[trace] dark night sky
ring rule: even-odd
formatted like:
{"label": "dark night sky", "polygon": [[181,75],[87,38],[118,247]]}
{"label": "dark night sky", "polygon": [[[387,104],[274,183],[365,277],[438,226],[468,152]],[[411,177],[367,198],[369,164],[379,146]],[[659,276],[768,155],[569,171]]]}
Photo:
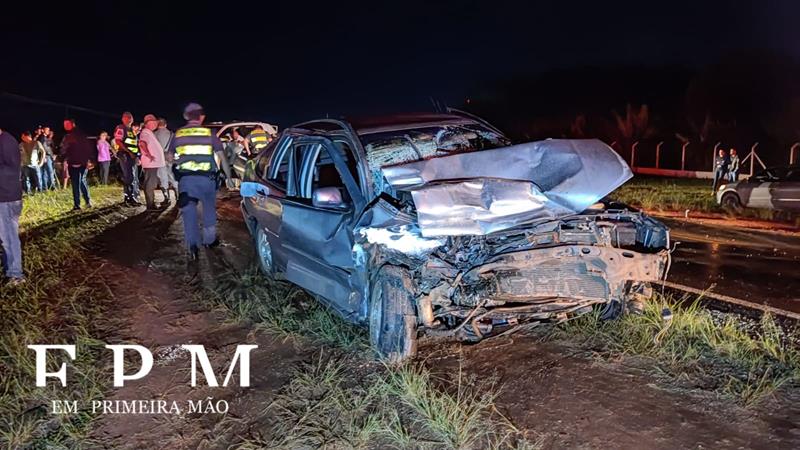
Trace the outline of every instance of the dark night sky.
{"label": "dark night sky", "polygon": [[[699,68],[739,49],[774,50],[800,60],[800,1],[618,1],[518,2],[464,0],[448,2],[385,1],[356,4],[347,2],[140,2],[61,2],[48,6],[37,2],[35,11],[4,5],[0,22],[3,64],[0,73],[0,91],[113,112],[131,109],[137,117],[150,112],[177,119],[183,104],[194,99],[205,105],[210,119],[264,119],[284,125],[325,115],[337,116],[431,109],[430,96],[455,106],[496,80],[579,66],[663,65],[676,64]],[[47,120],[63,115],[63,110],[32,109],[0,97],[0,120],[15,123],[37,111],[47,111]]]}

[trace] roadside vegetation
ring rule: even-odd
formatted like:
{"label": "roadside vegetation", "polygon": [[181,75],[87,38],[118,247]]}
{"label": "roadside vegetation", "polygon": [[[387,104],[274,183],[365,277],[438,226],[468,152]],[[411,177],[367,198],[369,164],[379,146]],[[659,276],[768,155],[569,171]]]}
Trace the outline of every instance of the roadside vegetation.
{"label": "roadside vegetation", "polygon": [[348,324],[303,291],[287,283],[267,279],[254,268],[244,273],[233,272],[218,278],[216,288],[199,294],[199,298],[211,306],[224,308],[234,319],[247,321],[272,334],[312,345],[315,357],[299,368],[275,400],[257,417],[250,418],[250,430],[259,430],[244,438],[235,448],[246,450],[268,448],[337,448],[519,449],[541,448],[541,440],[534,436],[525,436],[497,411],[495,400],[501,388],[490,381],[467,379],[458,374],[451,378],[440,378],[419,363],[392,366],[376,362],[369,348],[367,334],[361,328]]}
{"label": "roadside vegetation", "polygon": [[[101,219],[90,210],[71,213],[71,192],[64,190],[25,196],[20,226],[28,234],[23,243],[23,262],[28,281],[20,286],[0,286],[0,409],[0,448],[81,448],[87,445],[85,441],[92,418],[86,410],[64,416],[51,414],[51,401],[56,399],[75,400],[83,404],[102,397],[107,378],[104,365],[97,357],[104,343],[97,338],[114,325],[105,318],[104,309],[111,296],[106,287],[96,282],[93,275],[98,268],[86,259],[82,242],[109,227],[122,216],[107,214]],[[35,388],[35,353],[26,346],[35,344],[77,344],[77,360],[67,362],[68,382],[66,388],[51,380],[45,388]],[[119,188],[91,188],[91,194],[96,208],[110,207],[118,198]],[[48,371],[56,370],[64,358],[48,361]],[[45,224],[54,226],[46,233],[39,233],[37,228]]]}
{"label": "roadside vegetation", "polygon": [[44,192],[33,195],[25,195],[23,202],[23,210],[20,220],[21,232],[49,223],[56,222],[60,224],[67,218],[81,218],[92,212],[114,204],[121,200],[120,187],[116,185],[108,185],[106,186],[92,186],[90,192],[93,205],[92,209],[84,209],[80,211],[72,211],[73,202],[72,197],[72,192],[70,188]]}
{"label": "roadside vegetation", "polygon": [[778,220],[795,224],[800,227],[800,218],[795,214],[767,209],[746,208],[735,211],[725,208],[717,204],[716,199],[711,190],[711,180],[651,177],[644,177],[636,176],[609,195],[610,198],[651,213],[668,212],[676,212],[682,214],[689,210],[690,214],[704,213],[715,214],[722,214],[762,220]]}
{"label": "roadside vegetation", "polygon": [[723,212],[723,209],[716,204],[716,200],[711,191],[711,180],[704,180],[669,178],[641,177],[636,176],[609,195],[609,197],[632,206],[650,211],[676,211],[683,212],[688,209],[695,212]]}
{"label": "roadside vegetation", "polygon": [[672,298],[657,294],[641,315],[628,314],[615,321],[601,321],[599,314],[589,314],[564,324],[556,329],[554,336],[572,341],[580,340],[582,346],[605,357],[623,355],[643,357],[652,360],[655,371],[674,380],[689,381],[690,387],[714,392],[735,400],[745,406],[750,406],[767,397],[782,387],[800,383],[800,352],[792,341],[767,313],[754,327],[745,327],[742,321],[730,316],[718,319],[696,301],[688,305]]}

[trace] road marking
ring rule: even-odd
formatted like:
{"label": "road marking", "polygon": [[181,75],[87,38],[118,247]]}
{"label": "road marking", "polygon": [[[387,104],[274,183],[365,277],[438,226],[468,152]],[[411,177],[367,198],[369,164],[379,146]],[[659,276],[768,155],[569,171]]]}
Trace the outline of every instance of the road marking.
{"label": "road marking", "polygon": [[662,281],[663,285],[670,288],[684,291],[693,294],[714,299],[720,301],[735,304],[739,306],[762,311],[800,321],[800,314],[793,312],[784,310],[767,305],[759,304],[717,293],[710,292],[706,290],[702,290],[679,284],[667,281]]}

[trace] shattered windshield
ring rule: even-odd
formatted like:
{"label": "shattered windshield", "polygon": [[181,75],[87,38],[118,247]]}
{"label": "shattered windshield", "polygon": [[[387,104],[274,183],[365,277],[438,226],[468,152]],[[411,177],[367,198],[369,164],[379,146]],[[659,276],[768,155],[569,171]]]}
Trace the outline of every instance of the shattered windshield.
{"label": "shattered windshield", "polygon": [[362,142],[366,151],[367,159],[376,192],[386,192],[393,195],[391,188],[385,185],[380,169],[383,167],[458,153],[472,152],[508,146],[510,142],[502,135],[478,123],[469,124],[452,124],[432,126],[415,129],[401,130],[370,134],[361,136]]}

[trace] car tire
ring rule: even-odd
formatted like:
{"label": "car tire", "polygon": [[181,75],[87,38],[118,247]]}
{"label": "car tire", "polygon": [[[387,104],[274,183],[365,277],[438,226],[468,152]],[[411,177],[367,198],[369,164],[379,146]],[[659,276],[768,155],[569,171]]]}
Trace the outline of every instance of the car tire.
{"label": "car tire", "polygon": [[406,270],[400,267],[388,265],[382,268],[373,282],[370,298],[369,319],[369,329],[370,343],[380,357],[392,363],[399,363],[413,356],[416,352],[417,322],[417,316],[412,303],[413,299],[414,285],[410,276]]}
{"label": "car tire", "polygon": [[257,223],[255,226],[256,230],[255,237],[255,247],[260,270],[267,276],[273,276],[273,256],[271,246],[270,246],[267,234],[263,227],[259,227]]}
{"label": "car tire", "polygon": [[732,192],[724,194],[721,199],[720,202],[723,207],[737,212],[741,210],[742,206],[738,195]]}

